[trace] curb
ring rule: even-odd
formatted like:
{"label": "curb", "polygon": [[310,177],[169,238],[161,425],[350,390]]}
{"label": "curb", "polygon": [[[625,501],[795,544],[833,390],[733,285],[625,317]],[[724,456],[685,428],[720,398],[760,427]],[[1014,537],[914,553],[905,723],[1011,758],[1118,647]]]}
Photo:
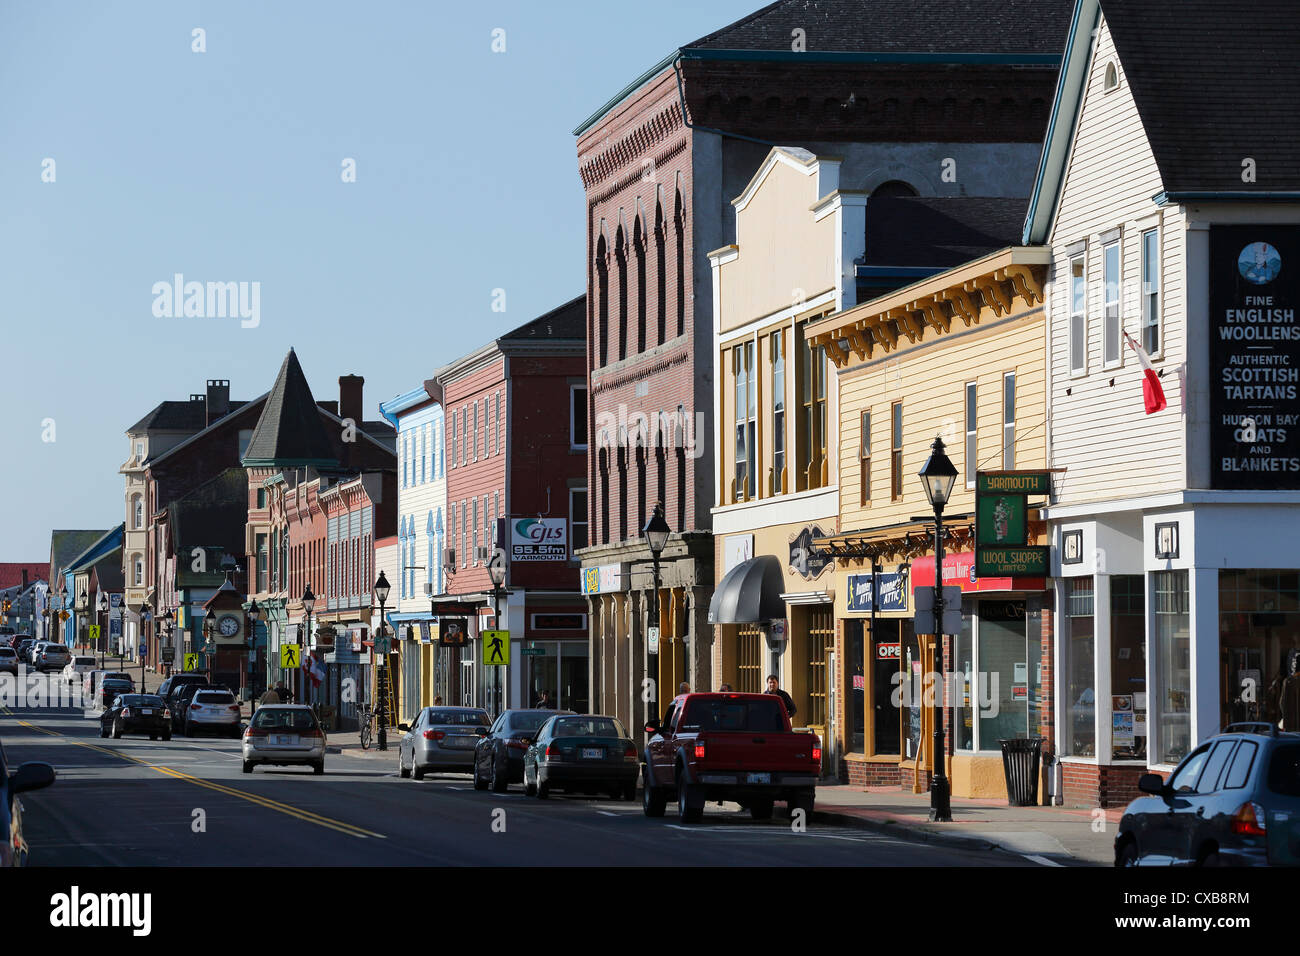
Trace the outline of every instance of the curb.
{"label": "curb", "polygon": [[885,833],[911,841],[944,845],[959,849],[1014,853],[1017,857],[1021,854],[985,837],[968,836],[925,829],[909,823],[900,823],[896,821],[875,819],[854,814],[815,809],[812,817],[815,822],[830,823]]}

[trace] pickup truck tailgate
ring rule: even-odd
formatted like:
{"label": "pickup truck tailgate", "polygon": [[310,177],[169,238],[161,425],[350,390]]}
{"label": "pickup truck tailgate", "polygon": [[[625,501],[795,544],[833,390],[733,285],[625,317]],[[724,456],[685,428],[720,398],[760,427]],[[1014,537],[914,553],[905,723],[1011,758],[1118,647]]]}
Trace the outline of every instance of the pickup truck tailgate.
{"label": "pickup truck tailgate", "polygon": [[[814,760],[814,747],[818,746],[817,736],[806,733],[788,733],[719,732],[714,731],[697,737],[695,766],[702,772],[710,770],[735,770],[781,772],[815,772],[819,765]],[[698,756],[700,744],[704,751],[703,757]]]}

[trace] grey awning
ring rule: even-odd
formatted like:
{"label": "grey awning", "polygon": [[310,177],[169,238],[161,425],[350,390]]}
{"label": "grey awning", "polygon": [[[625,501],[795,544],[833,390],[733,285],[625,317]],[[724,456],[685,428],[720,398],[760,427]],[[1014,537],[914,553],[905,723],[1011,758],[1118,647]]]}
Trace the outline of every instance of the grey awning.
{"label": "grey awning", "polygon": [[708,622],[712,624],[756,623],[777,619],[785,619],[786,606],[780,595],[786,589],[779,559],[770,555],[762,555],[740,563],[727,573],[716,588],[710,603]]}

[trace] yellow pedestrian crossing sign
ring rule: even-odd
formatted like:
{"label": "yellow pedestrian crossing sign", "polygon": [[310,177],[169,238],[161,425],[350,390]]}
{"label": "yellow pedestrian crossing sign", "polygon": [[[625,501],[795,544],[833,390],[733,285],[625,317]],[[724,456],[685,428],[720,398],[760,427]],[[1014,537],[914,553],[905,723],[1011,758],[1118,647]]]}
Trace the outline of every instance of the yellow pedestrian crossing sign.
{"label": "yellow pedestrian crossing sign", "polygon": [[300,646],[296,644],[285,644],[280,646],[281,667],[288,669],[296,668],[300,666]]}
{"label": "yellow pedestrian crossing sign", "polygon": [[482,659],[485,666],[508,666],[510,662],[510,632],[506,630],[482,630],[479,635],[482,642]]}
{"label": "yellow pedestrian crossing sign", "polygon": [[200,655],[197,653],[184,653],[183,668],[184,672],[190,672],[198,670],[200,665]]}
{"label": "yellow pedestrian crossing sign", "polygon": [[89,625],[88,632],[88,637],[92,642],[96,642],[100,639],[101,627],[98,625]]}

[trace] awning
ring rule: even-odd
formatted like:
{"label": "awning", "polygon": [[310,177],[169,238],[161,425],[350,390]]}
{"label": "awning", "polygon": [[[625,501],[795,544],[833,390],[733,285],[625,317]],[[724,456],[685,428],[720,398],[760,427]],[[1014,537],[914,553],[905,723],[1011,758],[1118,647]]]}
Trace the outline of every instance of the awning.
{"label": "awning", "polygon": [[711,600],[708,615],[708,624],[756,623],[786,618],[786,606],[781,597],[785,584],[780,561],[772,555],[761,555],[739,563],[727,573],[717,587]]}

